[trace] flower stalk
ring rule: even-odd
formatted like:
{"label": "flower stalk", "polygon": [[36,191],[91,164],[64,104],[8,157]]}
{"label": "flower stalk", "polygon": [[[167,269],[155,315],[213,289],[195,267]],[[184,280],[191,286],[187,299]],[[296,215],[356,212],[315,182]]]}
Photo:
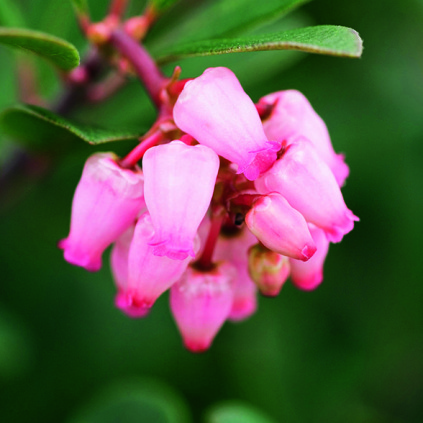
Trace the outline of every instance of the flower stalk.
{"label": "flower stalk", "polygon": [[152,147],[156,145],[164,139],[165,135],[159,130],[149,136],[145,138],[126,156],[120,161],[120,165],[124,168],[131,168],[135,166],[142,158],[147,150]]}
{"label": "flower stalk", "polygon": [[161,72],[157,65],[145,48],[123,31],[118,29],[113,32],[111,36],[110,42],[132,65],[137,75],[143,83],[151,99],[158,109],[161,106],[160,93],[166,84],[168,80]]}
{"label": "flower stalk", "polygon": [[212,259],[215,248],[225,217],[225,213],[223,209],[219,207],[216,211],[212,212],[211,223],[210,229],[206,240],[204,249],[202,254],[198,261],[196,262],[196,266],[202,270],[209,270],[213,268],[213,263]]}

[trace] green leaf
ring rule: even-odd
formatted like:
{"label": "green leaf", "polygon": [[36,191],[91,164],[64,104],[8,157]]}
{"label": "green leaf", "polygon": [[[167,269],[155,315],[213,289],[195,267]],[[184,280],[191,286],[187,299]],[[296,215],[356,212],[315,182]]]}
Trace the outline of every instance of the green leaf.
{"label": "green leaf", "polygon": [[129,382],[116,385],[97,397],[92,403],[78,414],[75,418],[71,419],[71,423],[138,423],[142,422],[149,423],[189,423],[191,420],[185,403],[178,394],[169,387],[152,379],[153,380],[143,380],[135,382]]}
{"label": "green leaf", "polygon": [[181,0],[150,0],[149,5],[151,7],[157,12],[155,13],[161,13],[174,4],[180,1]]}
{"label": "green leaf", "polygon": [[25,21],[19,8],[15,1],[11,0],[0,0],[0,25],[2,26],[21,27],[25,26]]}
{"label": "green leaf", "polygon": [[45,147],[53,146],[58,143],[62,148],[64,144],[78,140],[82,140],[91,144],[98,144],[115,141],[133,140],[138,138],[142,135],[142,131],[117,130],[94,127],[73,122],[38,106],[28,105],[16,105],[7,109],[0,114],[0,130],[7,135],[18,140],[35,149],[41,149]]}
{"label": "green leaf", "polygon": [[66,41],[51,35],[45,33],[19,28],[9,28],[2,27],[0,30],[0,44],[7,45],[16,48],[34,53],[48,60],[63,70],[70,70],[79,65],[79,54],[75,47]]}
{"label": "green leaf", "polygon": [[215,405],[207,412],[205,422],[208,423],[276,423],[260,411],[250,406],[250,405],[239,402],[226,402]]}
{"label": "green leaf", "polygon": [[200,41],[173,46],[167,50],[158,55],[158,62],[161,64],[171,62],[183,58],[195,56],[205,56],[230,53],[275,50],[296,50],[305,52],[355,58],[360,57],[362,53],[362,41],[357,32],[349,28],[338,26],[331,26],[318,26],[295,29],[274,34],[252,36],[241,38]]}
{"label": "green leaf", "polygon": [[159,39],[154,41],[152,46],[153,50],[158,47],[165,46],[177,40],[178,43],[229,37],[237,36],[257,27],[266,24],[283,16],[310,0],[267,0],[263,1],[251,0],[215,0],[211,2],[201,5],[189,15],[187,13],[187,20],[178,25],[175,25]]}

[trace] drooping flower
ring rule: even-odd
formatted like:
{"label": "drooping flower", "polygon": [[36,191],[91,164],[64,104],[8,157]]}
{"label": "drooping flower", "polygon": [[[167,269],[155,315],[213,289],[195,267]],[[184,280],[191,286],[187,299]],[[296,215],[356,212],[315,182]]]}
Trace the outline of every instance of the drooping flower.
{"label": "drooping flower", "polygon": [[[172,286],[183,274],[192,258],[189,256],[182,260],[174,260],[164,256],[158,256],[154,254],[154,247],[150,243],[155,234],[150,215],[147,211],[138,220],[128,253],[127,260],[127,275],[126,284],[120,287],[116,303],[119,308],[129,315],[138,314],[134,317],[141,317],[146,314],[160,295]],[[193,247],[194,252],[198,251],[199,245],[199,240],[195,238]]]}
{"label": "drooping flower", "polygon": [[118,291],[115,298],[115,303],[116,307],[122,310],[127,316],[134,318],[144,317],[148,314],[149,308],[139,304],[135,301],[133,301],[133,296],[128,294],[128,263],[129,251],[134,234],[135,226],[131,226],[124,234],[122,234],[114,244],[111,253],[110,260],[112,272]]}
{"label": "drooping flower", "polygon": [[186,84],[175,105],[173,115],[177,126],[195,138],[198,142],[211,148],[219,155],[238,165],[238,173],[244,173],[249,180],[254,180],[271,166],[276,159],[276,153],[280,148],[280,144],[268,140],[264,132],[260,118],[253,102],[245,92],[233,72],[226,68],[219,67],[208,69],[199,77]]}
{"label": "drooping flower", "polygon": [[316,252],[316,247],[308,229],[307,223],[301,213],[294,209],[283,196],[277,193],[272,193],[265,196],[259,197],[254,203],[251,209],[246,216],[246,223],[251,232],[269,249],[283,255],[305,261],[309,259]]}
{"label": "drooping flower", "polygon": [[303,137],[307,139],[312,143],[320,157],[322,158],[332,171],[339,185],[342,186],[349,173],[349,169],[344,160],[344,155],[335,153],[330,138],[326,125],[319,115],[315,111],[305,96],[297,90],[286,90],[277,92],[267,95],[259,100],[259,105],[264,105],[273,106],[271,114],[263,123],[264,130],[268,138],[282,143],[284,140],[288,146],[299,137]]}
{"label": "drooping flower", "polygon": [[120,168],[116,156],[112,153],[97,153],[90,157],[85,164],[83,172],[75,193],[72,206],[71,225],[69,236],[59,242],[59,247],[64,250],[64,256],[67,261],[91,271],[99,270],[102,262],[101,257],[104,250],[122,234],[134,221],[138,213],[145,205],[143,194],[144,190],[144,181],[142,173],[139,169],[132,170]]}
{"label": "drooping flower", "polygon": [[[290,273],[295,286],[305,290],[312,290],[322,282],[324,262],[330,241],[337,242],[352,229],[356,218],[345,204],[339,188],[349,173],[343,157],[334,151],[325,125],[302,94],[292,90],[271,94],[262,98],[256,108],[232,72],[225,68],[207,69],[201,76],[189,82],[183,80],[165,87],[156,100],[160,105],[160,117],[143,141],[119,163],[112,153],[94,155],[88,160],[75,195],[69,237],[60,243],[67,260],[91,270],[100,269],[102,251],[114,241],[110,262],[118,290],[115,305],[130,317],[145,317],[159,296],[170,287],[170,307],[186,347],[194,353],[206,350],[226,320],[242,320],[253,314],[257,307],[257,288],[266,296],[277,296]],[[143,157],[143,174],[138,168],[128,169]],[[181,141],[168,141],[176,133],[180,133]]]}
{"label": "drooping flower", "polygon": [[230,233],[226,233],[222,231],[217,241],[213,257],[216,262],[227,260],[236,268],[236,275],[233,288],[233,302],[229,316],[229,320],[238,321],[244,320],[252,315],[257,310],[257,289],[248,272],[248,249],[253,245],[257,243],[257,238],[245,227]]}
{"label": "drooping flower", "polygon": [[143,169],[145,177],[145,199],[152,221],[155,233],[151,243],[155,255],[166,256],[172,259],[183,260],[189,256],[194,257],[193,241],[199,226],[210,204],[219,167],[219,158],[209,147],[199,145],[189,146],[180,141],[174,141],[168,144],[151,148],[146,152],[143,162]]}
{"label": "drooping flower", "polygon": [[317,247],[317,251],[311,259],[306,262],[290,259],[291,271],[291,278],[294,285],[303,290],[311,290],[316,288],[323,280],[323,265],[329,249],[329,241],[325,235],[324,231],[315,226],[310,223],[310,232]]}
{"label": "drooping flower", "polygon": [[170,304],[173,315],[187,349],[193,352],[202,352],[208,349],[217,333],[229,315],[233,300],[233,280],[236,275],[236,269],[227,262],[221,262],[209,271],[198,270],[190,266],[178,282],[172,285],[170,292]]}
{"label": "drooping flower", "polygon": [[357,218],[346,206],[341,192],[333,174],[327,165],[320,158],[311,143],[305,139],[298,139],[287,147],[282,157],[276,161],[272,168],[255,181],[255,185],[258,191],[263,194],[278,192],[288,201],[291,206],[302,214],[307,221],[314,224],[324,230],[329,240],[333,242],[339,242],[345,234],[351,231]]}
{"label": "drooping flower", "polygon": [[[288,257],[279,254],[266,248],[262,244],[257,244],[250,248],[249,253],[249,261],[248,266],[250,275],[263,295],[272,297],[278,295],[283,285],[286,281],[290,273],[290,266]],[[303,263],[303,261],[295,260],[296,262]]]}

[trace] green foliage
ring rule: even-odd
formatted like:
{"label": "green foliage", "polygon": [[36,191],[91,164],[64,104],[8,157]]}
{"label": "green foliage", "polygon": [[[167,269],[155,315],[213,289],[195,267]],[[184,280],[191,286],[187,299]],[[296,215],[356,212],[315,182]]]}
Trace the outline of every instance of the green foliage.
{"label": "green foliage", "polygon": [[54,36],[42,32],[19,28],[0,28],[0,43],[18,49],[31,52],[45,58],[58,67],[64,70],[70,70],[79,65],[79,54],[76,48],[71,44],[66,41]]}
{"label": "green foliage", "polygon": [[141,422],[150,423],[188,423],[191,421],[188,410],[184,402],[177,393],[167,386],[154,380],[147,380],[129,383],[123,383],[113,387],[101,395],[76,417],[71,419],[71,423],[137,423]]}
{"label": "green foliage", "polygon": [[158,61],[161,63],[165,63],[178,60],[186,57],[215,55],[219,54],[274,50],[296,50],[306,52],[356,58],[361,56],[362,50],[362,41],[357,32],[349,28],[338,26],[317,26],[313,27],[301,28],[282,32],[277,34],[261,35],[232,39],[224,39],[201,41],[172,46],[169,50],[159,54]]}
{"label": "green foliage", "polygon": [[260,411],[247,404],[239,402],[224,402],[226,403],[221,403],[214,406],[207,412],[206,416],[205,423],[276,423],[266,416]]}
{"label": "green foliage", "polygon": [[133,140],[138,138],[142,135],[142,131],[115,130],[89,126],[76,123],[57,115],[50,111],[37,106],[27,105],[15,105],[4,110],[0,116],[0,128],[2,132],[18,140],[23,142],[31,148],[39,149],[50,146],[53,148],[56,142],[63,144],[77,140],[82,140],[91,144],[100,144],[114,141]]}
{"label": "green foliage", "polygon": [[17,27],[21,27],[25,26],[25,20],[17,4],[12,0],[0,0],[0,25],[4,26]]}

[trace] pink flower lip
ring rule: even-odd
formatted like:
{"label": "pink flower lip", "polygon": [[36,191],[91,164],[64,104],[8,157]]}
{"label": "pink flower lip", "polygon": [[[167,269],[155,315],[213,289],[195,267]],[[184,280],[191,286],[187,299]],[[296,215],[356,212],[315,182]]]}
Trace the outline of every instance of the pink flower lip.
{"label": "pink flower lip", "polygon": [[323,280],[323,273],[321,272],[316,272],[316,273],[309,277],[305,280],[297,279],[295,283],[295,286],[300,289],[304,291],[311,291],[315,289],[320,285]]}
{"label": "pink flower lip", "polygon": [[90,272],[96,272],[100,270],[102,266],[102,262],[101,257],[93,257],[89,254],[84,254],[78,251],[75,251],[68,249],[68,237],[59,241],[57,247],[63,250],[64,258],[67,262],[73,265],[82,267],[86,270]]}
{"label": "pink flower lip", "polygon": [[128,316],[132,318],[140,318],[145,317],[148,315],[152,305],[142,304],[144,303],[139,303],[135,300],[135,296],[129,292],[125,293],[119,292],[115,298],[115,306],[118,308]]}
{"label": "pink flower lip", "polygon": [[301,252],[301,253],[303,257],[302,261],[306,261],[310,259],[315,253],[317,251],[317,247],[313,244],[311,245],[306,245]]}

